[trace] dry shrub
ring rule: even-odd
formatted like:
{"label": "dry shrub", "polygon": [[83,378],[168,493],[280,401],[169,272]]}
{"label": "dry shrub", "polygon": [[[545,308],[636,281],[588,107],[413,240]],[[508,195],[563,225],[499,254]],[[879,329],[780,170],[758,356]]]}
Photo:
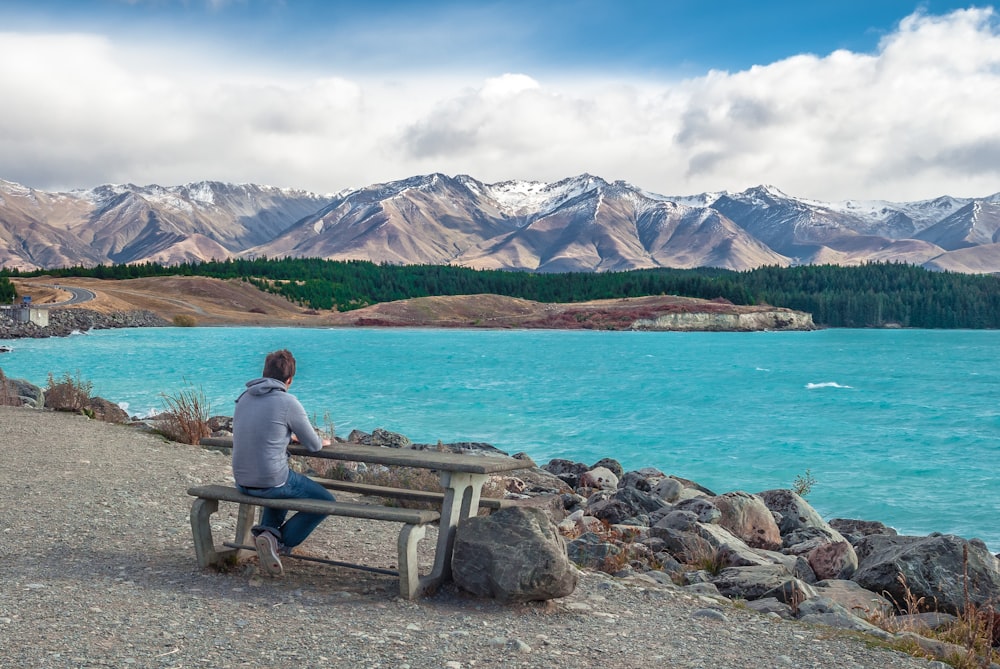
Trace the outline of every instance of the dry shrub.
{"label": "dry shrub", "polygon": [[693,571],[705,571],[713,575],[717,575],[728,566],[725,553],[720,547],[714,546],[708,541],[694,534],[690,540],[686,539],[682,542],[683,546],[682,557],[684,566]]}
{"label": "dry shrub", "polygon": [[199,443],[200,439],[211,435],[211,430],[208,425],[211,408],[201,388],[190,387],[173,395],[161,394],[167,409],[160,431],[173,441],[195,445]]}
{"label": "dry shrub", "polygon": [[45,406],[55,410],[71,412],[81,412],[85,410],[90,399],[93,386],[91,382],[82,380],[78,371],[75,377],[66,372],[61,380],[56,380],[50,371],[48,375],[47,386],[45,390]]}
{"label": "dry shrub", "polygon": [[178,327],[194,327],[197,322],[193,316],[185,314],[177,314],[172,319],[173,324]]}

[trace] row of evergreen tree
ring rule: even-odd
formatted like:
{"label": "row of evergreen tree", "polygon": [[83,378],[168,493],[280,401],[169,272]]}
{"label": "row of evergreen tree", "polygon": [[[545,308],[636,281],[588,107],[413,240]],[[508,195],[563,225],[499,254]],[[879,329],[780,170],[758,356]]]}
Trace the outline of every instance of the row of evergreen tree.
{"label": "row of evergreen tree", "polygon": [[158,264],[81,266],[23,273],[16,270],[0,270],[0,297],[14,293],[7,276],[93,277],[103,279],[123,279],[170,275],[192,275],[245,280],[310,308],[348,310],[376,303],[416,297],[491,293],[545,302],[568,302],[652,295],[677,295],[706,299],[722,298],[739,305],[767,304],[809,312],[819,326],[840,327],[1000,328],[1000,276],[928,271],[916,266],[898,263],[871,263],[860,266],[810,265],[787,268],[766,267],[740,272],[714,268],[633,270],[624,272],[547,274],[473,269],[439,265],[396,265],[303,258],[258,258],[199,262],[168,266]]}

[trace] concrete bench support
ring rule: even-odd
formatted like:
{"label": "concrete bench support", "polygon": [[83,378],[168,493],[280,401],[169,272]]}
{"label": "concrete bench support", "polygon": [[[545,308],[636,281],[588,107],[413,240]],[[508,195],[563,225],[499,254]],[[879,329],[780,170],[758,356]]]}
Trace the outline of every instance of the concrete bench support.
{"label": "concrete bench support", "polygon": [[[237,521],[235,546],[252,545],[251,531],[255,509],[261,506],[329,515],[403,523],[397,542],[398,568],[401,597],[413,599],[425,590],[419,575],[417,555],[418,542],[425,537],[426,524],[440,520],[440,514],[436,511],[393,508],[375,505],[305,499],[266,499],[249,496],[232,487],[219,485],[189,487],[188,494],[196,498],[192,506],[190,517],[198,565],[203,568],[220,564],[226,560],[239,558],[242,548],[219,547],[215,544],[210,523],[211,515],[217,512],[219,500],[240,504]],[[365,567],[338,563],[344,566]]]}

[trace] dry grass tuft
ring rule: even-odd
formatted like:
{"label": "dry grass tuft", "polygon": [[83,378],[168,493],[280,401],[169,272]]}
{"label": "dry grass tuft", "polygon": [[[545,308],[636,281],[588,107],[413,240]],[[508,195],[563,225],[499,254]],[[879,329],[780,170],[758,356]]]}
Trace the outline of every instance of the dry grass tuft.
{"label": "dry grass tuft", "polygon": [[211,430],[208,425],[208,420],[211,414],[210,406],[201,388],[190,387],[173,395],[161,394],[167,409],[160,430],[165,436],[174,441],[195,445],[199,443],[200,439],[211,435]]}
{"label": "dry grass tuft", "polygon": [[[925,625],[901,624],[894,611],[881,610],[871,611],[865,616],[868,621],[881,628],[891,632],[906,631],[947,644],[954,650],[945,656],[936,656],[924,646],[914,640],[899,640],[888,644],[897,649],[918,657],[940,660],[958,669],[982,669],[1000,661],[1000,614],[994,605],[980,607],[970,600],[968,588],[968,547],[963,549],[963,570],[964,604],[956,620],[949,625],[934,630]],[[916,597],[909,587],[904,576],[900,575],[899,580],[903,588],[903,603],[897,602],[887,593],[883,593],[892,600],[896,610],[911,614],[932,611],[936,608],[928,605],[924,597]]]}
{"label": "dry grass tuft", "polygon": [[192,316],[185,314],[177,314],[172,319],[173,324],[177,327],[194,327],[197,323],[196,319]]}
{"label": "dry grass tuft", "polygon": [[93,386],[91,382],[82,380],[78,371],[75,377],[66,372],[61,380],[57,381],[50,371],[48,375],[47,386],[45,390],[45,405],[55,410],[79,413],[84,411],[89,402]]}

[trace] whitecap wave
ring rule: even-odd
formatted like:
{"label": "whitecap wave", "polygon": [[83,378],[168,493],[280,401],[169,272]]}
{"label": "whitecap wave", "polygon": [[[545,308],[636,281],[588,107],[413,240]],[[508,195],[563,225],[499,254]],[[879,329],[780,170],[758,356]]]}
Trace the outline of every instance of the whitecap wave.
{"label": "whitecap wave", "polygon": [[89,333],[86,331],[82,331],[78,329],[74,329],[69,334],[70,336],[81,335],[85,335]]}
{"label": "whitecap wave", "polygon": [[807,383],[805,387],[806,389],[831,388],[850,389],[853,387],[848,385],[842,385],[836,382],[823,382],[819,383]]}

